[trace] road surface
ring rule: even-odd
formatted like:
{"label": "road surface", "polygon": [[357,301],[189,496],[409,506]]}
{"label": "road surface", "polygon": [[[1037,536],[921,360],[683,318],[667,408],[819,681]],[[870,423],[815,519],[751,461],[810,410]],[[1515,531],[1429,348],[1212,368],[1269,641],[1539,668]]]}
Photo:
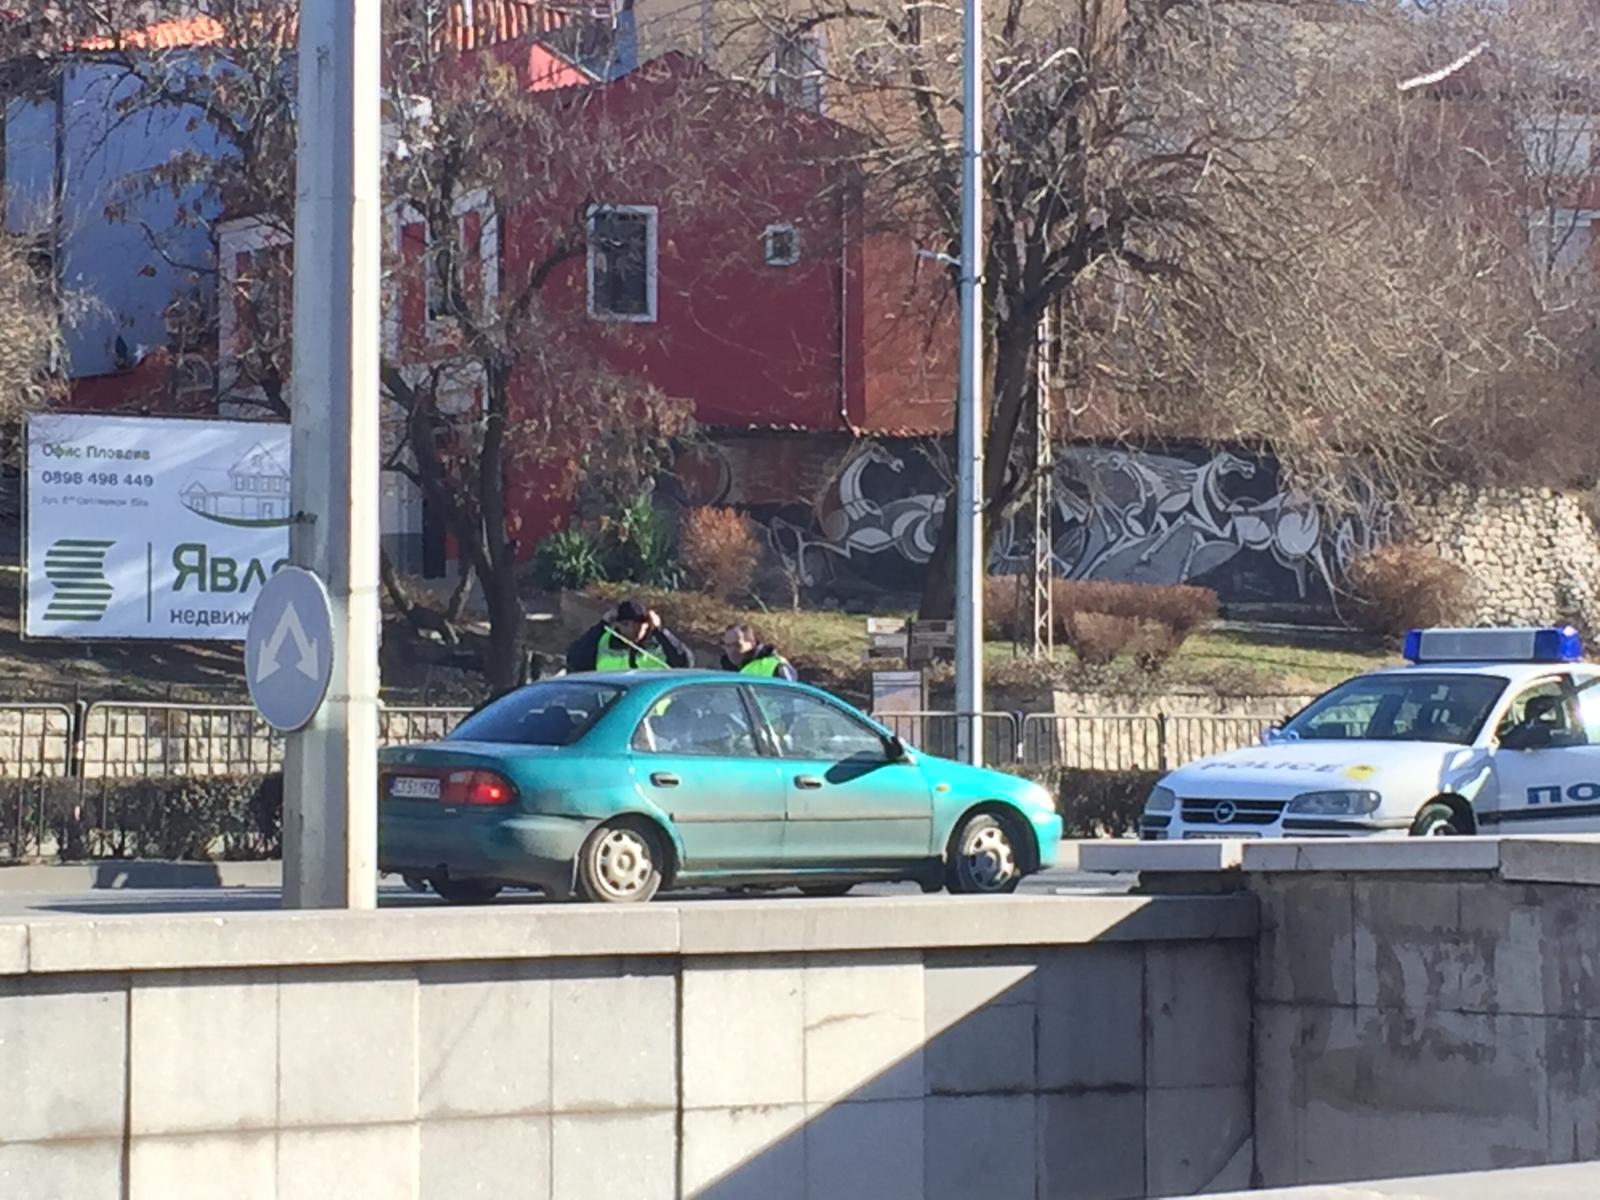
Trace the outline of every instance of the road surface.
{"label": "road surface", "polygon": [[[165,914],[258,911],[278,909],[281,897],[278,887],[235,886],[162,889],[123,888],[50,893],[0,890],[0,920]],[[1133,878],[1090,874],[1060,868],[1029,877],[1019,889],[1021,893],[1038,895],[1128,891]],[[379,907],[443,906],[443,902],[431,895],[417,895],[388,877],[380,888]],[[910,884],[876,884],[859,886],[851,895],[920,896],[920,889]],[[708,898],[726,899],[728,894],[708,891],[671,894],[655,903],[689,903]],[[506,892],[495,906],[549,903],[534,893]],[[810,902],[796,892],[758,893],[771,898],[784,897],[799,905]]]}

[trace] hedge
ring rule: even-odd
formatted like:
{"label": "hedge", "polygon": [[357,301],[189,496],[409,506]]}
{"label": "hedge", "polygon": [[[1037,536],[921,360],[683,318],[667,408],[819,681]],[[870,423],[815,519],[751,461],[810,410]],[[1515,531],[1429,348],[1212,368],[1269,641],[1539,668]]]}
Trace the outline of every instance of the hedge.
{"label": "hedge", "polygon": [[1062,768],[1052,771],[1048,784],[1056,792],[1058,807],[1064,822],[1064,835],[1070,838],[1117,837],[1136,834],[1140,815],[1149,793],[1163,774],[1158,771],[1100,771]]}
{"label": "hedge", "polygon": [[144,858],[197,861],[236,861],[270,859],[281,856],[282,776],[274,775],[207,776],[92,780],[46,779],[0,783],[0,861],[48,857],[70,860],[93,858]]}

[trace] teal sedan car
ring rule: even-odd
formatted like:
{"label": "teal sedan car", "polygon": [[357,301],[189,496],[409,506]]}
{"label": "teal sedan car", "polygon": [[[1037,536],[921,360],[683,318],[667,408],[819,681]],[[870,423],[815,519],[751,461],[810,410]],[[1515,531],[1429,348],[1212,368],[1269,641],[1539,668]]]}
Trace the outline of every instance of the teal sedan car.
{"label": "teal sedan car", "polygon": [[930,891],[1000,894],[1012,891],[1026,874],[1055,864],[1062,825],[1049,792],[1026,779],[923,755],[864,715],[821,690],[781,680],[696,670],[573,674],[511,692],[470,716],[442,742],[387,749],[380,756],[379,869],[428,882],[443,898],[456,903],[485,903],[506,886],[537,888],[552,897],[619,903],[647,901],[664,888],[797,887],[810,894],[842,895],[858,882],[914,880]]}

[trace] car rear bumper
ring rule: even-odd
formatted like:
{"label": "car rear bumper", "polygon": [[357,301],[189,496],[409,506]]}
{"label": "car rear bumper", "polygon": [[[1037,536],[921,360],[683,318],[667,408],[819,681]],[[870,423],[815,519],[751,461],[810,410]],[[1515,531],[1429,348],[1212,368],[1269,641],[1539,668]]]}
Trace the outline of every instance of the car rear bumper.
{"label": "car rear bumper", "polygon": [[379,860],[381,872],[431,877],[443,874],[452,879],[489,881],[514,886],[536,887],[557,898],[565,898],[572,893],[576,857],[593,824],[587,820],[545,815],[522,814],[491,820],[408,816],[380,813]]}

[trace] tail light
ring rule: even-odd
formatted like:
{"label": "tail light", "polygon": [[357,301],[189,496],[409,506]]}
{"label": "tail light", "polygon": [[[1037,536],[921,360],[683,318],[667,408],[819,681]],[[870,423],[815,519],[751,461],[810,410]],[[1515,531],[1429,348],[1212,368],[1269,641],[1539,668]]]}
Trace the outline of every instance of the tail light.
{"label": "tail light", "polygon": [[509,805],[516,799],[516,788],[505,777],[495,772],[484,770],[453,771],[445,777],[441,798],[442,803],[448,806],[472,806],[489,807]]}

